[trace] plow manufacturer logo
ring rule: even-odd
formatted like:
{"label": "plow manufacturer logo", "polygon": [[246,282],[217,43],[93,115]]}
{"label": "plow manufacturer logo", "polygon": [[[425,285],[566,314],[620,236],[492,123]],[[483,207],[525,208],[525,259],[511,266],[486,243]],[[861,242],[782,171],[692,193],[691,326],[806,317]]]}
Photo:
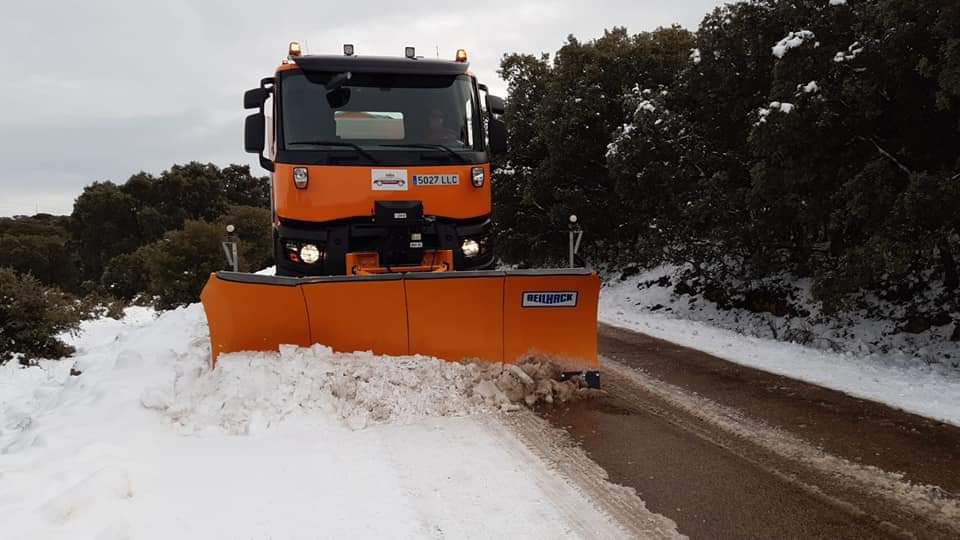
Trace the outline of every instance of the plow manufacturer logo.
{"label": "plow manufacturer logo", "polygon": [[408,191],[407,170],[403,169],[372,169],[371,187],[373,191]]}
{"label": "plow manufacturer logo", "polygon": [[546,307],[550,308],[563,307],[577,307],[578,292],[572,291],[551,291],[549,292],[522,292],[522,307]]}

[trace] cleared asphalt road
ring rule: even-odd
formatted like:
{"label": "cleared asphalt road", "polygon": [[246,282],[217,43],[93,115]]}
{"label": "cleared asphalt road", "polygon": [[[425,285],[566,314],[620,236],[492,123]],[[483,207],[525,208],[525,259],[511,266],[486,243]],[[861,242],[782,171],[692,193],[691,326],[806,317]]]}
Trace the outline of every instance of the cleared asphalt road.
{"label": "cleared asphalt road", "polygon": [[601,325],[599,339],[606,396],[565,406],[543,409],[541,413],[550,423],[566,431],[609,476],[611,481],[634,488],[650,510],[675,520],[681,532],[693,538],[960,538],[960,429],[818,387],[747,368],[637,333]]}

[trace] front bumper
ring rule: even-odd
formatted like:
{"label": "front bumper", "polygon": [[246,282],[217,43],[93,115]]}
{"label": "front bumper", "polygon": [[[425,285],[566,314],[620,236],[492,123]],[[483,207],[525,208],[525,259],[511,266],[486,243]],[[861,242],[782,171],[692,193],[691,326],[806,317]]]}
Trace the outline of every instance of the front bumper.
{"label": "front bumper", "polygon": [[[374,224],[371,218],[322,223],[297,222],[282,220],[274,232],[274,253],[278,275],[290,276],[346,275],[346,253],[376,251],[386,233],[386,228]],[[493,246],[490,240],[491,220],[487,218],[472,220],[450,220],[435,218],[426,220],[423,226],[423,249],[450,250],[454,253],[454,270],[487,270],[494,266]],[[300,245],[307,243],[316,244],[324,254],[321,260],[313,264],[292,261],[287,255],[287,243]],[[462,242],[467,239],[476,240],[482,248],[477,256],[468,258],[463,255],[461,248]]]}

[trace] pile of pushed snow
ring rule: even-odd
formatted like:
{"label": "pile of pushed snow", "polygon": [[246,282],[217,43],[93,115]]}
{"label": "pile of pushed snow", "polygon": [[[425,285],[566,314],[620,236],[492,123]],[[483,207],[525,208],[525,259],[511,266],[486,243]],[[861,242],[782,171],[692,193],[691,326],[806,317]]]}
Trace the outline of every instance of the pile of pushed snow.
{"label": "pile of pushed snow", "polygon": [[514,410],[522,404],[531,405],[540,402],[566,401],[590,392],[576,380],[558,382],[559,369],[550,364],[531,360],[521,365],[454,363],[421,356],[383,357],[368,352],[336,353],[321,344],[310,348],[282,347],[279,353],[243,353],[222,355],[214,371],[198,366],[180,370],[170,397],[154,390],[145,393],[141,400],[145,406],[162,411],[188,433],[213,428],[238,434],[262,431],[287,420],[324,422],[329,419],[340,420],[353,429],[361,429],[371,424],[408,423],[427,417],[461,416],[498,410]]}

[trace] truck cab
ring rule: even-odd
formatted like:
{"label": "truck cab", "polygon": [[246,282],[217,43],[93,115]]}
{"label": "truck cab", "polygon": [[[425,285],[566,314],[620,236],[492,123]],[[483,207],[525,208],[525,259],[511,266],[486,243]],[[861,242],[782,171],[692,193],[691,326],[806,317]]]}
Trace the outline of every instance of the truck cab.
{"label": "truck cab", "polygon": [[489,95],[469,69],[465,51],[460,50],[454,60],[426,59],[415,55],[409,47],[403,57],[358,56],[346,45],[344,55],[301,55],[299,45],[291,42],[288,58],[256,88],[245,93],[245,108],[259,110],[246,118],[245,150],[259,155],[261,165],[271,172],[274,249],[278,276],[350,275],[419,271],[481,270],[494,266],[491,240],[491,155],[505,150],[505,128],[497,116],[503,113],[503,99]]}

